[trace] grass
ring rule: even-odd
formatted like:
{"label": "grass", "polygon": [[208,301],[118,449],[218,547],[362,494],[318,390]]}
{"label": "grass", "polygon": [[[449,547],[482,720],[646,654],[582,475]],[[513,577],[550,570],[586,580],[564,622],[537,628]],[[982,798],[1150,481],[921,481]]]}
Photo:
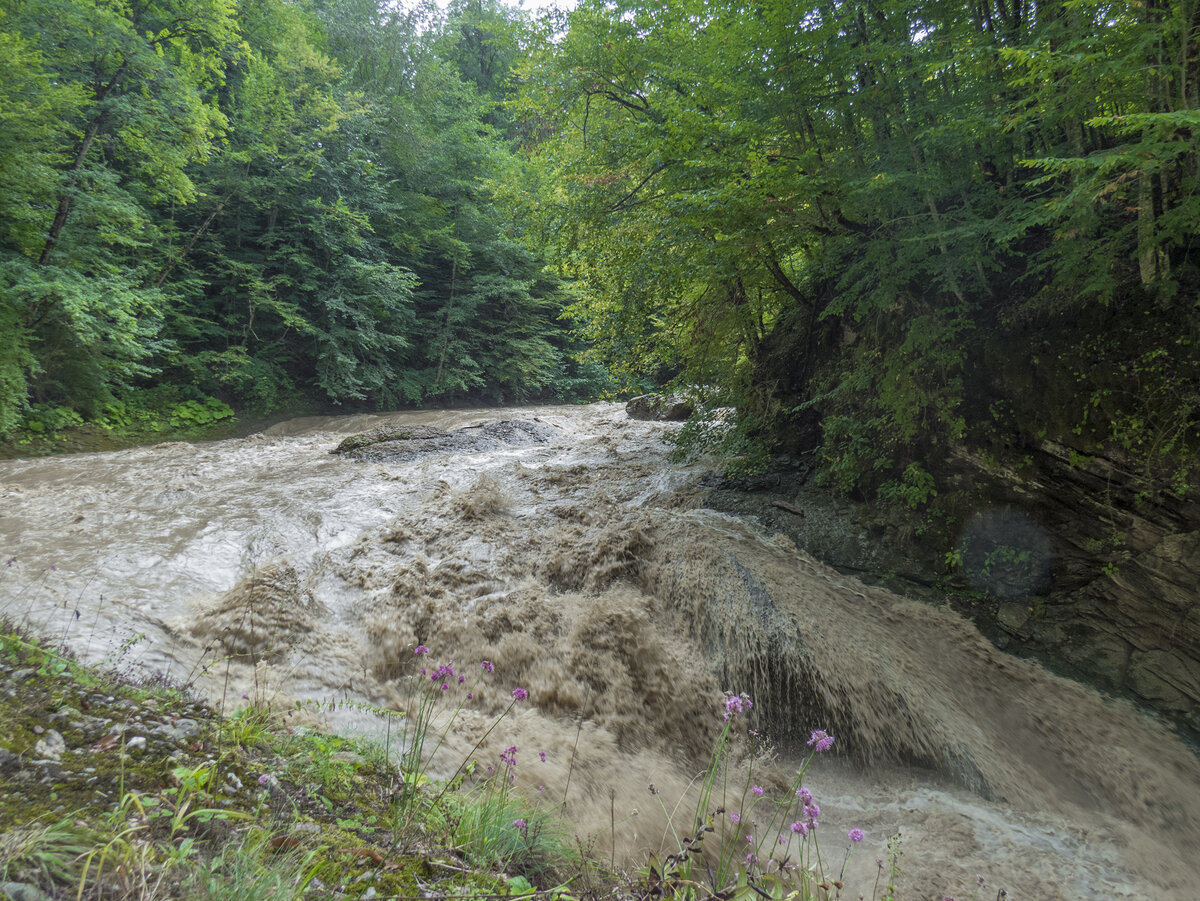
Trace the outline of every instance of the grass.
{"label": "grass", "polygon": [[[490,854],[467,823],[477,818],[470,792],[439,793],[431,783],[414,790],[378,745],[320,732],[287,728],[262,709],[248,704],[225,718],[177,686],[135,684],[81,665],[51,646],[5,623],[0,628],[0,882],[29,897],[60,899],[352,898],[361,897],[495,897],[513,894],[508,879],[551,872],[555,850],[547,844],[531,854]],[[56,760],[38,758],[53,731],[68,749]],[[511,810],[522,810],[514,796]]]}

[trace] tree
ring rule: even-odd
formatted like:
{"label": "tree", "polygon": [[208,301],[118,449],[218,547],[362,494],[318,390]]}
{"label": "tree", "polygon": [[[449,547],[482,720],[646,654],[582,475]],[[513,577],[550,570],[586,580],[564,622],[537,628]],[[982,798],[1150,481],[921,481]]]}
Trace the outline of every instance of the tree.
{"label": "tree", "polygon": [[[519,107],[527,125],[535,173],[505,197],[553,251],[557,267],[587,284],[572,313],[627,378],[675,376],[686,383],[716,385],[752,427],[793,448],[820,446],[826,474],[840,487],[893,487],[913,463],[936,456],[993,420],[990,410],[1027,401],[980,365],[1036,317],[1055,317],[1063,369],[1114,331],[1107,307],[1116,298],[1171,297],[1193,278],[1194,186],[1195,11],[1151,5],[1117,13],[1102,3],[932,3],[914,7],[863,0],[835,3],[591,2],[572,12],[565,36],[544,39],[522,62]],[[1155,326],[1156,364],[1136,363],[1128,340],[1105,343],[1104,362],[1080,385],[1079,409],[1096,395],[1131,397],[1133,372],[1156,369],[1180,427],[1200,408],[1179,394],[1195,367],[1192,351],[1180,368],[1167,334],[1181,326],[1194,333],[1195,313],[1179,310]],[[1112,408],[1087,424],[1096,441],[1112,440],[1119,421],[1137,419]],[[1125,388],[1104,383],[1123,364]]]}
{"label": "tree", "polygon": [[5,160],[8,176],[0,186],[9,209],[20,209],[5,229],[0,254],[8,321],[16,334],[21,378],[4,380],[9,411],[26,403],[19,382],[24,379],[36,400],[93,406],[108,396],[111,388],[147,372],[145,361],[156,350],[165,297],[152,282],[155,203],[189,204],[197,195],[186,166],[210,153],[226,124],[213,95],[229,55],[238,52],[233,7],[220,0],[169,0],[161,3],[99,4],[81,0],[49,0],[38,3],[7,3],[3,11],[18,77],[3,81],[8,124],[24,120],[23,136],[7,147],[29,155],[29,177],[18,188],[11,173],[21,158]]}

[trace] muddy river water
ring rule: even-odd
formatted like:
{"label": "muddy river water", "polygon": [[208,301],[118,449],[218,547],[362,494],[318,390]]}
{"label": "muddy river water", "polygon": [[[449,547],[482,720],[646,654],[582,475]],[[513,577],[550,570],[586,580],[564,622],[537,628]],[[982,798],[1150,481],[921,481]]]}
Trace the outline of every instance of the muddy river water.
{"label": "muddy river water", "polygon": [[[866,833],[847,864],[845,898],[868,897],[889,835],[902,834],[900,898],[967,898],[983,875],[988,899],[1001,889],[1018,899],[1192,898],[1200,896],[1200,762],[1170,731],[1130,707],[997,651],[957,614],[866,587],[823,566],[783,537],[765,534],[754,523],[703,509],[702,466],[669,463],[663,425],[629,420],[619,405],[415,413],[294,420],[244,439],[0,463],[0,608],[65,640],[80,657],[188,680],[227,708],[256,699],[341,730],[379,730],[379,719],[362,707],[404,709],[420,643],[474,674],[480,660],[494,661],[496,671],[479,682],[430,767],[452,773],[520,686],[529,693],[476,752],[481,762],[519,745],[518,785],[535,801],[550,798],[582,836],[633,864],[665,842],[667,810],[689,820],[696,775],[719,728],[722,691],[747,692],[756,724],[775,746],[775,761],[754,776],[768,796],[783,789],[812,729],[835,735],[834,750],[816,757],[806,779],[821,807],[822,849],[840,863],[851,827]],[[383,425],[467,429],[503,420],[521,425],[491,428],[486,441],[407,442],[405,453],[330,454],[344,437]]]}

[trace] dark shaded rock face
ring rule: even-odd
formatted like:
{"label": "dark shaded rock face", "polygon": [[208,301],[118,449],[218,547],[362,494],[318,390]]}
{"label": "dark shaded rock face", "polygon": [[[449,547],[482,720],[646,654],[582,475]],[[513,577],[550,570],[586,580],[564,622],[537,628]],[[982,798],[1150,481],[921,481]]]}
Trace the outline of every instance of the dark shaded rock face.
{"label": "dark shaded rock face", "polygon": [[1020,467],[1007,468],[990,457],[960,451],[938,468],[943,484],[949,484],[937,516],[887,510],[835,496],[810,481],[804,468],[784,466],[746,484],[711,478],[707,503],[716,509],[756,515],[768,528],[785,532],[801,547],[835,568],[909,596],[954,605],[1003,649],[1040,660],[1050,668],[1128,698],[1172,720],[1191,741],[1200,743],[1200,499],[1146,490],[1146,481],[1114,459],[1081,455],[1048,441],[1024,451]]}
{"label": "dark shaded rock face", "polygon": [[1173,719],[1193,740],[1200,739],[1200,501],[1194,493],[1180,497],[1169,491],[1148,491],[1146,481],[1114,459],[1078,454],[1052,442],[1043,442],[1028,453],[1028,464],[1020,473],[1005,471],[964,454],[953,463],[961,468],[960,483],[972,482],[988,496],[1017,510],[1037,525],[1048,548],[1047,576],[1036,592],[1010,598],[986,595],[1001,601],[986,611],[1001,645],[1045,659],[1051,665],[1133,699]]}
{"label": "dark shaded rock face", "polygon": [[556,433],[554,428],[539,421],[502,420],[488,422],[451,431],[422,426],[383,427],[345,439],[331,453],[343,455],[352,459],[371,462],[407,462],[433,453],[474,453],[496,450],[506,446],[525,446],[547,443]]}
{"label": "dark shaded rock face", "polygon": [[682,396],[674,395],[647,394],[630,399],[626,405],[627,415],[632,418],[642,420],[667,421],[682,421],[688,419],[694,411],[694,407]]}

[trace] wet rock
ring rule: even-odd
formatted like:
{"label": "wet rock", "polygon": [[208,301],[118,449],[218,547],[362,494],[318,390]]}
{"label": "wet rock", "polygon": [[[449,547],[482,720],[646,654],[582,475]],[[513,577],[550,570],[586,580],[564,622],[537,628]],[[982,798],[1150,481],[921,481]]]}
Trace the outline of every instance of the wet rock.
{"label": "wet rock", "polygon": [[480,453],[508,447],[546,444],[557,434],[554,428],[536,420],[500,420],[486,422],[448,432],[424,426],[384,427],[345,439],[331,453],[340,454],[359,461],[404,463],[434,453]]}
{"label": "wet rock", "polygon": [[1152,650],[1133,655],[1128,675],[1129,683],[1138,694],[1176,712],[1188,710],[1187,698],[1200,697],[1200,665],[1184,656],[1161,650]]}
{"label": "wet rock", "polygon": [[20,759],[18,755],[6,749],[0,748],[0,774],[5,774],[13,771],[19,768],[20,764]]}
{"label": "wet rock", "polygon": [[997,620],[1000,626],[1006,631],[1014,634],[1020,631],[1028,621],[1032,612],[1027,605],[1009,602],[1000,604],[997,615]]}
{"label": "wet rock", "polygon": [[45,893],[38,888],[30,884],[14,882],[0,882],[0,896],[6,896],[13,901],[51,901],[50,896]]}
{"label": "wet rock", "polygon": [[444,430],[426,426],[385,427],[386,426],[346,438],[330,453],[343,454],[373,445],[393,441],[424,441],[449,437],[451,433]]}
{"label": "wet rock", "polygon": [[182,718],[172,723],[164,723],[151,730],[151,735],[161,737],[173,742],[182,742],[197,737],[202,731],[200,725],[194,719]]}
{"label": "wet rock", "polygon": [[53,762],[59,761],[67,749],[65,740],[58,731],[51,729],[46,732],[43,738],[39,739],[34,746],[33,755],[35,761],[40,762],[44,761]]}
{"label": "wet rock", "polygon": [[631,418],[641,420],[670,421],[682,421],[688,419],[694,411],[693,405],[680,395],[647,394],[631,398],[626,405],[626,413]]}

